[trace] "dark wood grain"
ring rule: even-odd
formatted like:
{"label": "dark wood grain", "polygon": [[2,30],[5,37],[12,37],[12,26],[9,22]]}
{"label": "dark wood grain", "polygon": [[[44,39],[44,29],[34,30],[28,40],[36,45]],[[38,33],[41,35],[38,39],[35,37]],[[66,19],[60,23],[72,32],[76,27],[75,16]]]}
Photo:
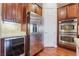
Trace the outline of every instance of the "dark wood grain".
{"label": "dark wood grain", "polygon": [[0,56],[4,56],[4,39],[0,39]]}

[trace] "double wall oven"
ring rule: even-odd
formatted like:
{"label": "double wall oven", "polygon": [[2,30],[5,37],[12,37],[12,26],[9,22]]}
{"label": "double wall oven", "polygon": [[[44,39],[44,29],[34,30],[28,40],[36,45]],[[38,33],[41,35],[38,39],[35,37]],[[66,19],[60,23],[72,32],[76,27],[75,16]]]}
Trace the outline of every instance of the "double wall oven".
{"label": "double wall oven", "polygon": [[77,19],[69,19],[71,20],[67,20],[59,21],[59,42],[64,44],[68,44],[75,45],[74,42],[74,38],[78,37],[77,36]]}

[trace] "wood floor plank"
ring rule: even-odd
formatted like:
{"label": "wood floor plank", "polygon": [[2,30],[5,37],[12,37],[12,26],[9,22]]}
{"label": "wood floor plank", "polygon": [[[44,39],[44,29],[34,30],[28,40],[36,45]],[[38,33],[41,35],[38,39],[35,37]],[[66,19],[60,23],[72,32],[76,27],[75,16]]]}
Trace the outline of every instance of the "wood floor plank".
{"label": "wood floor plank", "polygon": [[55,48],[46,48],[42,51],[35,56],[76,56],[76,52],[63,48],[59,47]]}

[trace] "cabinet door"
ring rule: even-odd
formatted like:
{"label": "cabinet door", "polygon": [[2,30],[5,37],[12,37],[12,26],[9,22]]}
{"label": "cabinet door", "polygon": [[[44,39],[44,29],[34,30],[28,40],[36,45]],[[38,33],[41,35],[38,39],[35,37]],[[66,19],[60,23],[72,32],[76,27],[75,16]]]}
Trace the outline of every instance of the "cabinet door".
{"label": "cabinet door", "polygon": [[16,10],[15,8],[16,12],[16,20],[15,21],[19,23],[21,23],[23,20],[23,8],[22,4],[18,3],[20,4],[16,4]]}
{"label": "cabinet door", "polygon": [[72,18],[77,17],[78,10],[77,12],[78,8],[78,4],[72,4],[67,6],[67,10],[68,18]]}
{"label": "cabinet door", "polygon": [[6,3],[2,5],[3,7],[3,20],[9,21],[13,21],[12,18],[12,4],[10,3]]}
{"label": "cabinet door", "polygon": [[5,20],[10,21],[21,23],[23,19],[23,7],[21,3],[6,3],[8,4],[3,4],[3,19],[7,19]]}
{"label": "cabinet door", "polygon": [[7,10],[7,4],[4,4],[3,2],[2,7],[2,19],[4,19],[2,20],[7,19],[7,12],[6,14]]}
{"label": "cabinet door", "polygon": [[17,4],[13,4],[13,7],[12,16],[15,22],[21,23],[23,19],[23,7],[21,3],[15,3]]}
{"label": "cabinet door", "polygon": [[12,4],[8,3],[7,6],[7,10],[6,11],[7,15],[7,19],[11,21],[12,21]]}
{"label": "cabinet door", "polygon": [[17,11],[16,10],[16,4],[14,2],[12,5],[12,18],[14,21],[15,23]]}
{"label": "cabinet door", "polygon": [[36,12],[35,11],[35,6],[36,8],[35,4],[29,3],[28,6],[28,11]]}
{"label": "cabinet door", "polygon": [[66,19],[67,15],[67,12],[66,7],[62,7],[57,9],[58,20],[61,20]]}
{"label": "cabinet door", "polygon": [[42,8],[38,6],[36,6],[36,11],[35,12],[40,15],[42,15]]}
{"label": "cabinet door", "polygon": [[4,56],[5,55],[4,52],[4,39],[1,39],[0,37],[0,56]]}

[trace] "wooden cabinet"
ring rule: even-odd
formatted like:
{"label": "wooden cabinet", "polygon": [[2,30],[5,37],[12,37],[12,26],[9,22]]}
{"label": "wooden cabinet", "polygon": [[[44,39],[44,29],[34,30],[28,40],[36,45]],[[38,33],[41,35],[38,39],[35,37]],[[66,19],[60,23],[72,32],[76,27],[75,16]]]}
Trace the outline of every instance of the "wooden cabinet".
{"label": "wooden cabinet", "polygon": [[57,13],[58,20],[61,20],[66,19],[67,15],[67,11],[66,7],[60,7],[62,8],[58,8]]}
{"label": "wooden cabinet", "polygon": [[4,56],[4,39],[2,38],[0,38],[0,56]]}
{"label": "wooden cabinet", "polygon": [[79,14],[77,13],[79,12],[78,9],[79,9],[78,4],[72,3],[73,4],[69,4],[63,7],[58,8],[57,10],[57,14],[58,20],[66,20],[70,18],[73,18],[78,17]]}
{"label": "wooden cabinet", "polygon": [[14,3],[7,3],[2,5],[3,7],[3,20],[16,22],[21,23],[21,22],[23,19],[23,9],[22,4],[18,3],[20,4]]}
{"label": "wooden cabinet", "polygon": [[59,45],[57,46],[61,47],[74,51],[76,51],[76,46],[74,45],[65,44],[59,43]]}
{"label": "wooden cabinet", "polygon": [[28,4],[28,11],[31,11],[40,15],[42,15],[42,8],[36,4],[30,4],[32,3]]}
{"label": "wooden cabinet", "polygon": [[9,4],[4,4],[2,5],[3,9],[2,7],[3,11],[2,9],[3,13],[2,12],[3,16],[2,15],[3,20],[12,21],[12,4],[8,3]]}
{"label": "wooden cabinet", "polygon": [[[36,13],[40,15],[42,15],[42,8],[35,4],[29,3],[29,4],[15,3],[4,3],[6,4],[2,4],[2,7],[3,11],[2,9],[3,13],[2,16],[3,14],[3,20],[12,21],[20,23],[24,21],[25,22],[23,19],[25,18],[22,18],[26,15],[23,13],[25,13],[29,11],[35,12]],[[24,7],[26,9],[26,11],[24,11]],[[24,5],[25,5],[26,6],[24,6]]]}
{"label": "wooden cabinet", "polygon": [[23,20],[23,5],[21,4],[16,4],[16,6],[14,7],[16,7],[14,11],[15,11],[16,16],[13,17],[15,17],[15,21],[19,23],[21,23]]}
{"label": "wooden cabinet", "polygon": [[30,11],[35,12],[36,6],[35,4],[29,3],[28,5],[28,9],[29,13]]}
{"label": "wooden cabinet", "polygon": [[68,18],[73,18],[78,16],[78,4],[71,4],[67,6],[67,14]]}
{"label": "wooden cabinet", "polygon": [[42,8],[38,6],[36,6],[36,8],[35,12],[40,15],[42,16]]}
{"label": "wooden cabinet", "polygon": [[5,4],[7,5],[6,8],[6,17],[7,19],[12,21],[12,4]]}

